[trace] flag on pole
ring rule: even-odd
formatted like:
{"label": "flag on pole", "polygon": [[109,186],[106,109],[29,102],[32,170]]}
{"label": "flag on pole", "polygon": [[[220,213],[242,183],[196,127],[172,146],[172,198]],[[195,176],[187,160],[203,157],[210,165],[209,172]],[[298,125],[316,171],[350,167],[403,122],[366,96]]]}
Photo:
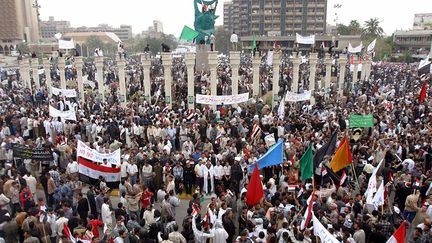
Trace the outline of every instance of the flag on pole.
{"label": "flag on pole", "polygon": [[314,165],[316,167],[320,166],[319,165],[323,160],[326,155],[330,155],[329,156],[333,155],[336,149],[337,135],[337,131],[333,133],[332,136],[329,141],[321,147],[316,151],[313,157]]}
{"label": "flag on pole", "polygon": [[343,186],[344,183],[347,177],[346,172],[347,171],[343,170],[343,173],[341,177],[340,178],[339,184],[338,184],[337,189],[338,191],[339,187]]}
{"label": "flag on pole", "polygon": [[377,39],[373,40],[368,46],[367,49],[367,53],[369,53],[374,50],[376,43]]}
{"label": "flag on pole", "polygon": [[198,206],[194,203],[192,203],[192,212],[191,214],[193,217],[200,214],[200,210]]}
{"label": "flag on pole", "polygon": [[368,183],[368,187],[365,193],[366,199],[367,204],[373,204],[373,192],[374,194],[377,190],[377,183],[376,176],[377,172],[381,166],[384,160],[382,159],[378,165],[374,170],[372,173],[371,177],[369,179]]}
{"label": "flag on pole", "polygon": [[256,37],[255,33],[254,35],[253,33],[252,47],[253,50],[257,48]]}
{"label": "flag on pole", "polygon": [[249,182],[246,194],[246,203],[249,205],[254,205],[258,204],[260,200],[264,197],[264,193],[262,183],[259,172],[257,163],[255,163],[254,169]]}
{"label": "flag on pole", "polygon": [[66,237],[71,241],[74,243],[76,242],[76,240],[71,233],[71,232],[67,224],[65,223],[64,222],[63,228],[63,232]]}
{"label": "flag on pole", "polygon": [[[279,139],[278,142],[269,149],[266,154],[265,154],[255,163],[258,164],[258,169],[260,170],[266,167],[277,165],[281,164],[283,161],[283,144],[284,144],[282,139]],[[253,163],[249,168],[249,172],[253,170],[253,165],[254,167]]]}
{"label": "flag on pole", "polygon": [[300,160],[301,174],[301,181],[304,181],[308,179],[313,177],[314,169],[313,157],[312,152],[312,142],[308,147],[304,154],[301,158]]}
{"label": "flag on pole", "polygon": [[419,101],[420,103],[424,102],[427,96],[426,81],[424,82],[423,83],[419,97]]}
{"label": "flag on pole", "polygon": [[191,41],[196,38],[199,34],[200,33],[187,26],[184,26],[179,39],[182,40]]}
{"label": "flag on pole", "polygon": [[380,186],[374,196],[372,201],[375,208],[377,210],[379,206],[383,205],[384,203],[385,196],[384,193],[384,182],[383,180]]}
{"label": "flag on pole", "polygon": [[320,238],[321,242],[322,243],[339,243],[339,241],[322,225],[318,218],[317,219],[313,213],[312,212],[313,227],[313,231],[314,235]]}
{"label": "flag on pole", "polygon": [[315,196],[315,189],[307,200],[307,204],[308,206],[305,211],[304,215],[302,219],[300,229],[302,230],[309,225],[310,220],[311,222],[313,208],[313,204]]}
{"label": "flag on pole", "polygon": [[399,227],[388,240],[386,243],[405,243],[405,237],[406,233],[404,232],[406,231],[405,220],[404,223],[403,221]]}
{"label": "flag on pole", "polygon": [[330,166],[334,172],[337,172],[344,168],[352,163],[352,157],[351,152],[350,150],[347,136],[345,135],[338,148],[330,163]]}

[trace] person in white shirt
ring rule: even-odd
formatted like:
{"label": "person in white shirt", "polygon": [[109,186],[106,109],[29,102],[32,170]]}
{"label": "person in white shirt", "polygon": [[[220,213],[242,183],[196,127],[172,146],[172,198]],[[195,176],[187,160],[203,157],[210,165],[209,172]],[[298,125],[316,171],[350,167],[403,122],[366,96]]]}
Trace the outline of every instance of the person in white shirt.
{"label": "person in white shirt", "polygon": [[136,163],[132,162],[129,166],[128,165],[127,172],[131,179],[131,184],[134,185],[136,184],[137,180],[138,171],[138,167],[137,167]]}
{"label": "person in white shirt", "polygon": [[216,166],[214,168],[214,172],[215,184],[217,185],[221,183],[222,183],[223,178],[225,173],[224,168],[220,163],[220,162],[218,159],[216,162]]}
{"label": "person in white shirt", "polygon": [[213,243],[226,243],[229,236],[225,229],[224,228],[221,221],[217,220],[214,228],[209,231],[214,234]]}
{"label": "person in white shirt", "polygon": [[68,224],[68,220],[64,215],[64,211],[61,211],[61,209],[58,213],[59,218],[55,221],[57,231],[57,235],[59,238],[64,235],[63,231],[65,223],[66,224]]}
{"label": "person in white shirt", "polygon": [[129,163],[122,158],[120,162],[121,176],[122,179],[126,178],[128,176],[128,172],[127,172],[129,165]]}
{"label": "person in white shirt", "polygon": [[205,166],[203,166],[203,171],[204,181],[203,190],[206,194],[210,194],[214,192],[214,168],[210,160],[207,160],[207,162]]}
{"label": "person in white shirt", "polygon": [[35,202],[36,204],[37,202],[37,197],[35,196],[36,194],[36,189],[37,181],[35,177],[28,172],[23,178],[25,179],[28,186],[32,194],[32,197]]}
{"label": "person in white shirt", "polygon": [[113,223],[112,212],[109,206],[109,198],[104,198],[104,203],[102,204],[101,211],[102,220],[104,224],[104,231],[107,235],[111,235],[111,234],[113,227]]}
{"label": "person in white shirt", "polygon": [[237,35],[234,31],[230,38],[230,41],[232,45],[232,49],[233,51],[237,51],[238,36]]}
{"label": "person in white shirt", "polygon": [[77,176],[79,170],[78,165],[79,164],[75,161],[70,162],[67,166],[66,171],[66,173],[69,175],[73,177]]}

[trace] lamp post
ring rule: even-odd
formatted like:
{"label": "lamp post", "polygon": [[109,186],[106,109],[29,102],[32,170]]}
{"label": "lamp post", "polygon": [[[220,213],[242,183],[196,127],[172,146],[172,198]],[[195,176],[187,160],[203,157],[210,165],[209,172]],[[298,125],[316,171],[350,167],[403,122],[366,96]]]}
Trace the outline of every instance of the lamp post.
{"label": "lamp post", "polygon": [[42,53],[41,52],[41,46],[40,48],[41,40],[40,42],[41,37],[40,22],[40,15],[39,10],[41,7],[42,6],[38,4],[38,0],[35,0],[35,3],[32,4],[32,7],[36,9],[37,17],[38,34],[38,39],[37,37],[38,41],[37,40],[38,44],[38,54]]}

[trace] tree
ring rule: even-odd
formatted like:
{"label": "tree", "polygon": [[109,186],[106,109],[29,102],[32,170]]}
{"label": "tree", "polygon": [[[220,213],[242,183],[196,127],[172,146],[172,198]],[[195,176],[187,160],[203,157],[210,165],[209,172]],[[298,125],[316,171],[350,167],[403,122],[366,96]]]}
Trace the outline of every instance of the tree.
{"label": "tree", "polygon": [[23,43],[19,43],[16,47],[17,51],[22,54],[25,54],[30,53],[30,49],[27,42],[21,42]]}
{"label": "tree", "polygon": [[351,20],[349,25],[347,25],[339,24],[337,28],[339,34],[342,35],[357,35],[361,34],[362,30],[360,24],[357,20]]}
{"label": "tree", "polygon": [[384,33],[383,29],[378,25],[382,22],[377,18],[372,18],[368,20],[366,20],[362,30],[362,37],[367,38],[371,38],[382,37]]}
{"label": "tree", "polygon": [[229,31],[225,31],[223,27],[224,26],[218,26],[216,27],[215,36],[216,37],[215,44],[215,49],[220,52],[226,54],[228,54],[230,45],[230,38],[231,34]]}
{"label": "tree", "polygon": [[90,54],[91,53],[97,48],[104,48],[104,44],[100,38],[96,36],[89,36],[86,41],[85,44],[88,48]]}

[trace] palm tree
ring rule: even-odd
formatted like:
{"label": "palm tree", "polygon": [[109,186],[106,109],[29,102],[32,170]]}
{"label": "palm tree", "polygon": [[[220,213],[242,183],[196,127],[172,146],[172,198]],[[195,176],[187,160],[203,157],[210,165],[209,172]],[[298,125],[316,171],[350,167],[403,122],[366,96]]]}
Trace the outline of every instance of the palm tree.
{"label": "palm tree", "polygon": [[382,28],[379,25],[381,21],[377,18],[372,18],[366,21],[362,30],[362,36],[368,38],[372,38],[379,37],[383,36],[384,32]]}

